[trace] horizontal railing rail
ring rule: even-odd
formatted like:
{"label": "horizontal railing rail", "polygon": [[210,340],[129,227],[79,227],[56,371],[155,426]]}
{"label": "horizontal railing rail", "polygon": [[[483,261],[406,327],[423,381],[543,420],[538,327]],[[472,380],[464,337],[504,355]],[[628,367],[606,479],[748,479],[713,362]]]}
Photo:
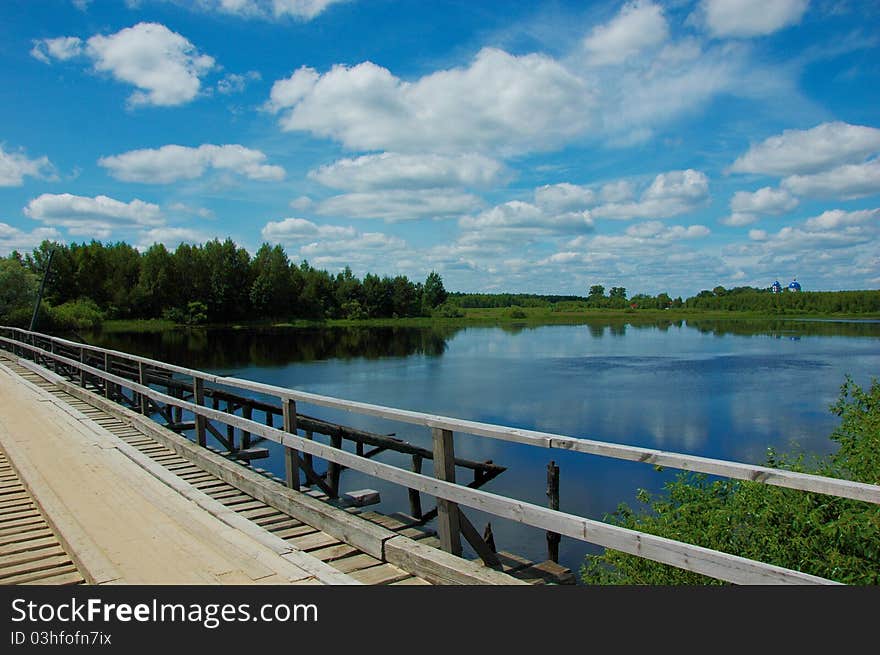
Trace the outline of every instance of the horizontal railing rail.
{"label": "horizontal railing rail", "polygon": [[[204,420],[214,420],[281,444],[290,458],[306,453],[386,481],[435,496],[441,509],[438,524],[443,547],[449,550],[450,531],[457,527],[458,504],[520,523],[723,580],[741,584],[797,583],[828,584],[832,581],[777,566],[617,526],[456,484],[439,470],[452,451],[435,461],[435,477],[409,471],[296,435],[295,419],[297,401],[424,426],[432,429],[435,449],[455,431],[550,448],[557,448],[727,476],[876,503],[880,503],[880,486],[724,461],[482,423],[343,400],[225,376],[219,376],[124,353],[12,328],[0,328],[12,337],[0,337],[3,348],[32,355],[29,359],[46,358],[77,372],[82,385],[86,375],[127,389],[141,397],[183,409]],[[85,351],[129,360],[144,365],[192,377],[195,389],[207,382],[235,387],[281,398],[285,411],[284,430],[175,397],[83,362]],[[55,352],[51,344],[80,352],[78,359]]]}

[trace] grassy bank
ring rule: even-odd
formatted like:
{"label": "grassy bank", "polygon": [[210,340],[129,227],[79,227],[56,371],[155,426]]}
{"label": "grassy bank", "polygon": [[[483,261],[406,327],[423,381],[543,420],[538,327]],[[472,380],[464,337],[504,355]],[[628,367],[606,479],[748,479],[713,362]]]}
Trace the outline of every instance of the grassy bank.
{"label": "grassy bank", "polygon": [[[653,310],[573,309],[557,309],[545,307],[528,307],[524,308],[462,308],[460,317],[445,317],[441,316],[367,319],[333,319],[321,321],[306,320],[242,322],[227,324],[213,324],[205,327],[255,328],[260,327],[416,327],[421,328],[442,327],[572,325],[596,322],[632,323],[637,324],[694,320],[728,320],[733,321],[827,319],[850,320],[879,320],[880,315],[870,314],[824,314],[820,313],[782,314],[754,312],[683,309]],[[160,332],[184,326],[162,319],[146,320],[108,320],[103,323],[102,330],[106,332]]]}

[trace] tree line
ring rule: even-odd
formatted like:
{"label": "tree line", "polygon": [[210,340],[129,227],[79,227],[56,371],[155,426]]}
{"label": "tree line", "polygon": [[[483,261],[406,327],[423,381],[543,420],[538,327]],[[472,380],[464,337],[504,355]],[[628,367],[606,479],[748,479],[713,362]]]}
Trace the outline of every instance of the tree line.
{"label": "tree line", "polygon": [[46,241],[26,255],[15,251],[0,262],[0,319],[18,325],[28,324],[39,282],[52,255],[44,292],[45,310],[39,321],[63,327],[73,324],[81,326],[104,319],[140,319],[163,318],[180,323],[193,324],[249,320],[307,319],[314,320],[427,316],[446,301],[447,295],[441,276],[432,270],[423,282],[413,282],[405,276],[380,276],[369,273],[358,279],[348,267],[335,274],[312,267],[306,260],[298,264],[291,262],[282,246],[264,243],[253,256],[232,241],[215,239],[202,245],[181,244],[172,252],[159,243],[142,252],[123,242],[105,244],[100,242],[62,244]]}
{"label": "tree line", "polygon": [[159,243],[142,252],[124,242],[104,243],[98,241],[64,244],[46,241],[29,253],[14,252],[0,260],[0,322],[26,326],[30,318],[39,283],[54,251],[45,287],[43,310],[39,319],[40,327],[60,329],[96,325],[104,319],[165,319],[184,324],[221,323],[233,321],[355,319],[426,316],[461,317],[467,308],[541,307],[569,311],[593,309],[632,310],[651,309],[679,309],[756,312],[766,314],[806,313],[849,314],[880,313],[880,290],[821,292],[810,291],[773,293],[769,288],[715,286],[684,300],[665,293],[628,295],[625,286],[590,285],[586,296],[501,293],[447,293],[440,275],[432,270],[423,282],[413,282],[405,276],[379,276],[368,272],[360,279],[347,267],[336,274],[312,267],[307,261],[292,263],[281,245],[263,244],[253,256],[229,239],[215,239],[202,245],[181,244],[172,252]]}

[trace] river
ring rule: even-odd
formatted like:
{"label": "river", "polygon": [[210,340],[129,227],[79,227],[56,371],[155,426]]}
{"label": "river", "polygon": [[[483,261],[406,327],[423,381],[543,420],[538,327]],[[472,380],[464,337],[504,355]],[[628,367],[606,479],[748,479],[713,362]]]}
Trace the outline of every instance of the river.
{"label": "river", "polygon": [[[90,343],[195,368],[341,398],[561,434],[759,464],[764,463],[767,449],[823,455],[835,447],[828,437],[839,421],[829,410],[847,374],[864,387],[880,372],[880,321],[710,321],[690,320],[638,323],[605,321],[581,325],[456,329],[396,328],[179,329],[162,333],[83,334]],[[553,458],[560,467],[560,510],[599,520],[623,501],[635,506],[638,488],[656,491],[676,472],[656,472],[652,466],[560,451],[554,451],[456,434],[456,454],[471,459],[492,460],[508,469],[483,489],[545,506],[546,464]],[[537,560],[546,559],[546,541],[543,532],[468,510],[479,531],[491,520],[497,547]],[[428,430],[300,404],[300,412],[395,436],[431,448]],[[381,511],[408,511],[407,491],[349,470],[342,475],[342,490],[376,488],[382,493]],[[599,550],[565,537],[560,546],[560,562],[577,572],[585,553]],[[273,456],[257,464],[283,476],[283,461],[272,443]],[[391,453],[380,456],[380,460],[409,468],[409,458]]]}

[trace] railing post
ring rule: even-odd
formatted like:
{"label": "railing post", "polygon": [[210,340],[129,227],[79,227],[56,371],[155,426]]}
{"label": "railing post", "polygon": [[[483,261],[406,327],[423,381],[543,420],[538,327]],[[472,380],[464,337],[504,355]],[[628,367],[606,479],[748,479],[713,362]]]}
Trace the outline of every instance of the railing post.
{"label": "railing post", "polygon": [[[303,460],[307,467],[313,469],[314,467],[313,456],[309,453],[303,453]],[[305,438],[309,440],[313,440],[313,431],[309,430],[305,432]]]}
{"label": "railing post", "polygon": [[[548,507],[553,510],[559,510],[559,467],[552,460],[547,467],[547,485]],[[560,534],[548,531],[546,534],[548,553],[548,559],[554,562],[558,563],[559,559],[559,545],[561,538]]]}
{"label": "railing post", "polygon": [[[419,490],[409,489],[410,515],[416,519],[422,519],[422,512],[420,494]],[[423,457],[418,454],[412,454],[412,465],[411,470],[416,473],[421,473]]]}
{"label": "railing post", "polygon": [[[148,406],[149,400],[147,396],[143,394],[139,394],[140,412],[144,415],[148,415]],[[145,386],[145,374],[143,362],[138,362],[138,381],[140,385]]]}
{"label": "railing post", "polygon": [[[335,462],[328,462],[327,473],[327,483],[333,491],[334,498],[339,496],[339,485],[341,470],[341,466]],[[342,448],[342,437],[338,435],[330,435],[330,445],[335,448],[340,449]]]}
{"label": "railing post", "polygon": [[[233,425],[227,423],[227,437],[229,444],[229,451],[232,452],[236,451],[235,444],[235,429]],[[228,414],[235,415],[235,409],[231,395],[227,400],[226,411]]]}
{"label": "railing post", "polygon": [[[437,498],[437,508],[438,512],[437,521],[438,531],[442,549],[447,552],[458,556],[462,554],[459,513],[457,503]],[[439,428],[432,428],[433,448],[434,478],[455,483],[454,441],[452,431]]]}
{"label": "railing post", "polygon": [[[300,470],[299,453],[293,448],[285,445],[285,463],[286,485],[295,491],[299,491],[300,487],[299,482]],[[283,431],[296,434],[296,405],[294,401],[288,398],[282,399],[283,419]]]}
{"label": "railing post", "polygon": [[[195,414],[195,429],[197,442],[201,447],[206,447],[206,420],[204,416],[200,414]],[[193,377],[193,402],[198,406],[204,406],[204,382],[202,378],[197,377]]]}
{"label": "railing post", "polygon": [[[85,374],[84,370],[81,365],[80,370],[80,386],[85,389]],[[79,349],[79,360],[81,364],[84,364],[85,358],[85,349],[81,346]]]}
{"label": "railing post", "polygon": [[[246,449],[250,447],[251,432],[243,430],[242,432],[241,445],[241,449]],[[252,405],[245,403],[242,408],[242,415],[244,419],[251,420],[252,418],[252,413],[253,409]]]}
{"label": "railing post", "polygon": [[[109,353],[105,352],[104,355],[104,369],[105,373],[110,374],[110,357]],[[110,388],[111,382],[105,378],[104,383],[104,394],[105,398],[110,399]]]}

